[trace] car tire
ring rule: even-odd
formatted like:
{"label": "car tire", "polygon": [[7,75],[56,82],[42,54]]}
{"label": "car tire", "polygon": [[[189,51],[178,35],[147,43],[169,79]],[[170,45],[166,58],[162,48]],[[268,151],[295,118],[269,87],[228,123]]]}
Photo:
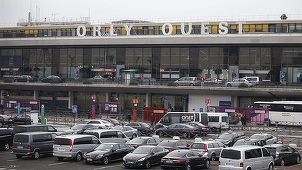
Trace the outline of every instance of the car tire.
{"label": "car tire", "polygon": [[209,169],[210,167],[210,160],[206,160],[204,167],[205,169]]}
{"label": "car tire", "polygon": [[285,166],[285,162],[283,158],[280,162],[280,166]]}
{"label": "car tire", "polygon": [[274,167],[272,163],[271,162],[268,168],[268,170],[274,170]]}
{"label": "car tire", "polygon": [[109,163],[109,158],[108,157],[104,157],[103,160],[103,164],[106,165]]}
{"label": "car tire", "polygon": [[35,150],[32,156],[32,158],[37,160],[38,159],[40,158],[40,154],[38,150]]}
{"label": "car tire", "polygon": [[82,154],[81,153],[77,153],[75,159],[78,163],[79,162],[82,160]]}
{"label": "car tire", "polygon": [[191,168],[190,164],[186,164],[185,170],[191,170]]}
{"label": "car tire", "polygon": [[64,157],[58,157],[56,158],[60,161],[63,161]]}
{"label": "car tire", "polygon": [[0,127],[3,127],[3,123],[1,121],[0,123]]}
{"label": "car tire", "polygon": [[22,155],[16,154],[16,158],[19,159],[23,158],[22,157]]}
{"label": "car tire", "polygon": [[10,146],[8,142],[5,142],[3,146],[4,150],[6,151],[10,149]]}
{"label": "car tire", "polygon": [[211,153],[211,158],[210,156],[211,161],[215,161],[216,160],[216,156],[214,152],[212,155]]}
{"label": "car tire", "polygon": [[132,136],[132,140],[133,139],[137,137],[137,134],[134,133]]}
{"label": "car tire", "polygon": [[300,160],[300,157],[298,155],[296,159],[296,164],[299,164]]}
{"label": "car tire", "polygon": [[232,87],[232,85],[231,84],[227,84],[227,87]]}
{"label": "car tire", "polygon": [[147,169],[149,169],[151,166],[150,161],[148,160],[145,161],[145,166],[143,166]]}

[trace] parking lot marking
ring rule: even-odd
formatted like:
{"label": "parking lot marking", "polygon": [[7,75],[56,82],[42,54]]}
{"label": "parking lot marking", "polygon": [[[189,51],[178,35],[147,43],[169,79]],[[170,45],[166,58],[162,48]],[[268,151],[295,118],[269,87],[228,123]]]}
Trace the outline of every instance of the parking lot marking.
{"label": "parking lot marking", "polygon": [[68,163],[70,162],[62,162],[58,163],[48,164],[48,166],[52,166],[64,164]]}
{"label": "parking lot marking", "polygon": [[93,170],[97,170],[110,168],[115,167],[124,166],[122,165],[115,165],[113,166],[107,166],[93,169]]}

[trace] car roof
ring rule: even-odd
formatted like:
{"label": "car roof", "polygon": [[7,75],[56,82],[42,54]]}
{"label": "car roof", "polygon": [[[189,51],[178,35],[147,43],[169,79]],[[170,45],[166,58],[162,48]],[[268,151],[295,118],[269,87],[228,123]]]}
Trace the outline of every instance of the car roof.
{"label": "car roof", "polygon": [[224,148],[222,149],[235,150],[244,151],[252,149],[264,148],[264,147],[252,145],[237,145],[239,146],[235,146]]}
{"label": "car roof", "polygon": [[268,145],[264,145],[264,147],[277,147],[275,148],[279,147],[284,146],[289,146],[285,144],[270,144]]}
{"label": "car roof", "polygon": [[55,137],[57,138],[62,138],[71,139],[75,139],[85,137],[96,137],[93,135],[79,134],[73,134],[71,135],[63,135]]}
{"label": "car roof", "polygon": [[115,129],[88,129],[84,131],[87,132],[101,132],[114,131],[123,132],[121,130]]}
{"label": "car roof", "polygon": [[54,132],[44,132],[40,131],[38,132],[28,132],[18,133],[15,135],[29,135],[42,134],[57,134]]}
{"label": "car roof", "polygon": [[35,127],[48,126],[53,126],[51,125],[47,125],[37,124],[34,124],[30,125],[18,125],[14,127]]}
{"label": "car roof", "polygon": [[204,140],[200,141],[196,141],[192,143],[207,143],[205,144],[212,143],[221,143],[221,142],[214,140]]}

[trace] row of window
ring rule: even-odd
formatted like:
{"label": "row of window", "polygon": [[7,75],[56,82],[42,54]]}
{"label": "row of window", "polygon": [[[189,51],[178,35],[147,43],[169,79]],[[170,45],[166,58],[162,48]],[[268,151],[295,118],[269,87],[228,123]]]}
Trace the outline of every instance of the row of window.
{"label": "row of window", "polygon": [[[11,30],[13,29],[7,30],[0,30],[0,38],[4,38],[27,37],[61,37],[77,36],[77,28],[55,28],[53,29],[25,29]],[[296,23],[290,24],[286,23],[282,24],[243,24],[242,31],[244,33],[266,32],[277,33],[302,33],[302,24],[300,23],[294,24]],[[162,35],[162,26],[133,26],[130,31],[130,35]],[[121,35],[128,35],[124,27],[114,27],[114,34]],[[219,29],[218,25],[208,25],[208,32],[211,34],[218,34]],[[230,24],[228,28],[229,28],[228,33],[231,34],[237,34],[238,32],[239,26],[234,24]],[[201,30],[200,25],[193,25],[191,34],[201,34]],[[181,26],[173,26],[172,35],[181,35]],[[101,27],[101,33],[103,37],[109,35],[109,31],[110,27]],[[92,36],[93,32],[92,27],[88,27],[86,31],[86,36]]]}

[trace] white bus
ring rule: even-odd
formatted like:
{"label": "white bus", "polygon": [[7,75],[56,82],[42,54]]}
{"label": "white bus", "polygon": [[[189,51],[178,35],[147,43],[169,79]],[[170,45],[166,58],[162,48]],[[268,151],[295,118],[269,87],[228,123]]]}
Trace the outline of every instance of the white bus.
{"label": "white bus", "polygon": [[302,126],[302,101],[268,101],[270,102],[264,101],[256,101],[258,102],[254,102],[254,107],[259,108],[268,108],[269,111],[268,120],[270,124],[287,125],[298,126]]}
{"label": "white bus", "polygon": [[163,126],[168,126],[175,123],[180,123],[195,122],[199,122],[205,125],[214,130],[228,129],[229,127],[229,118],[228,113],[208,112],[167,112],[157,123],[155,127],[157,128]]}

